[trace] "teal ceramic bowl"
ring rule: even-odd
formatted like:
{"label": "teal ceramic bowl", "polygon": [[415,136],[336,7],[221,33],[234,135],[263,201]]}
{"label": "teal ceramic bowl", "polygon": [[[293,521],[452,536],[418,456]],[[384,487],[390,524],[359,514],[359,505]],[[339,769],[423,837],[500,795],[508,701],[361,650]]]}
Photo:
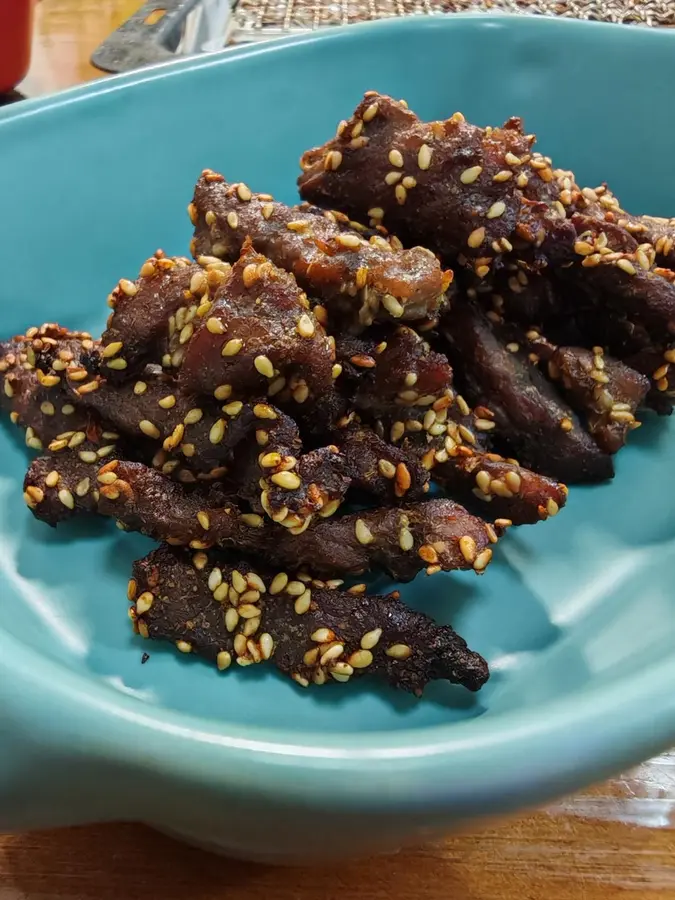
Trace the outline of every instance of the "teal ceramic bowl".
{"label": "teal ceramic bowl", "polygon": [[[510,532],[488,574],[423,577],[403,588],[404,599],[455,626],[491,663],[493,678],[478,696],[438,684],[420,701],[366,684],[304,691],[273,672],[225,672],[135,638],[128,624],[125,588],[132,561],[149,550],[149,542],[94,520],[53,531],[33,520],[21,500],[26,451],[9,428],[0,431],[0,831],[119,819],[143,821],[202,845],[247,858],[293,863],[389,849],[440,834],[471,816],[505,813],[577,789],[675,743],[675,509],[669,483],[675,439],[672,422],[649,420],[620,456],[614,483],[571,491],[568,508],[551,522]],[[102,329],[109,289],[159,246],[171,253],[185,253],[191,232],[185,209],[198,173],[209,166],[291,202],[301,150],[322,141],[370,88],[405,97],[423,117],[444,117],[459,109],[481,125],[522,114],[543,149],[589,184],[607,178],[629,209],[657,214],[675,213],[675,123],[668,115],[675,76],[675,33],[537,18],[453,17],[390,22],[236,50],[117,78],[0,112],[0,334],[55,318],[75,328]]]}

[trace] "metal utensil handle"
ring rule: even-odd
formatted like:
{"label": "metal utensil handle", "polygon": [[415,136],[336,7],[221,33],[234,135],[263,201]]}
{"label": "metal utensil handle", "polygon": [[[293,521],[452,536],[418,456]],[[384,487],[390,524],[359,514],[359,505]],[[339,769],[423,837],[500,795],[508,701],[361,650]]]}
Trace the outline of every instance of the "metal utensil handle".
{"label": "metal utensil handle", "polygon": [[[105,71],[114,73],[126,71],[157,63],[175,59],[175,55],[167,45],[173,35],[178,33],[187,16],[198,4],[201,0],[149,0],[102,43],[93,53],[91,59],[92,64]],[[155,22],[152,16],[153,12],[163,12]]]}

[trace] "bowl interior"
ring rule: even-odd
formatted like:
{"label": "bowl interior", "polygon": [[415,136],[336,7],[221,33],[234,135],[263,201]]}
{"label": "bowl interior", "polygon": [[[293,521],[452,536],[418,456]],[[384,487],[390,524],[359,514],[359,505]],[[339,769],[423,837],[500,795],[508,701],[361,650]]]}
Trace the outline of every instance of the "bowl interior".
{"label": "bowl interior", "polygon": [[[442,118],[459,109],[479,124],[496,124],[517,113],[539,137],[539,147],[589,185],[607,179],[629,209],[656,214],[675,212],[675,124],[661,114],[660,94],[675,82],[675,43],[666,36],[565,22],[461,17],[368,27],[276,48],[270,46],[141,75],[133,87],[123,80],[0,118],[0,239],[4,271],[0,286],[0,333],[6,336],[47,320],[99,332],[105,323],[107,293],[119,277],[134,277],[143,259],[160,246],[169,254],[186,253],[191,230],[185,209],[200,170],[208,166],[287,201],[294,201],[299,153],[326,138],[368,88],[402,96],[425,118]],[[404,599],[454,627],[491,662],[494,677],[476,697],[446,684],[434,684],[420,702],[374,683],[304,691],[264,666],[220,674],[204,663],[133,636],[126,613],[126,585],[132,561],[152,547],[145,538],[121,533],[109,521],[80,521],[54,531],[35,521],[24,507],[20,487],[29,455],[18,432],[5,422],[0,432],[0,627],[44,656],[150,704],[241,725],[255,724],[305,732],[358,732],[418,728],[546,705],[558,697],[623,678],[667,657],[675,641],[675,597],[670,584],[675,548],[675,514],[669,481],[674,425],[650,417],[619,458],[614,483],[571,491],[568,507],[548,524],[514,530],[502,541],[487,575],[422,576],[402,589]],[[629,68],[615,65],[628,51],[640,61]],[[407,65],[400,64],[404,41]]]}

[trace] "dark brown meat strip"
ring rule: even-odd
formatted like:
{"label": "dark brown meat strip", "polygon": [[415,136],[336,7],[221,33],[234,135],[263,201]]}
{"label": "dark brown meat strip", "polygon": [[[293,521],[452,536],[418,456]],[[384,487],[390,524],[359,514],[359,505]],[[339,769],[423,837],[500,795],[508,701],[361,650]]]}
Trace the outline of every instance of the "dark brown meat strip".
{"label": "dark brown meat strip", "polygon": [[644,326],[656,341],[672,339],[675,334],[675,272],[654,265],[655,250],[648,244],[639,244],[629,234],[587,215],[576,214],[571,218],[579,234],[574,248],[582,268],[568,269],[564,274],[575,282],[581,279],[596,294],[600,304],[619,313]]}
{"label": "dark brown meat strip", "polygon": [[532,524],[556,515],[566,503],[568,491],[565,485],[523,467],[513,460],[507,460],[496,454],[475,451],[471,453],[458,453],[445,463],[436,463],[432,471],[432,477],[447,488],[453,497],[470,506],[473,497],[489,505],[481,509],[481,515],[503,526],[511,523],[515,525]]}
{"label": "dark brown meat strip", "polygon": [[387,442],[372,430],[364,427],[349,428],[338,440],[340,448],[345,457],[354,486],[376,498],[381,505],[392,505],[401,501],[411,502],[423,499],[429,488],[429,473],[419,461],[417,456]]}
{"label": "dark brown meat strip", "polygon": [[37,518],[53,526],[67,519],[83,513],[96,513],[99,496],[97,476],[100,466],[117,458],[120,451],[116,434],[104,431],[99,427],[90,426],[87,437],[82,432],[82,439],[69,446],[52,451],[49,455],[40,456],[31,462],[24,480],[24,500]]}
{"label": "dark brown meat strip", "polygon": [[535,331],[529,331],[527,335],[527,345],[541,362],[547,375],[559,388],[574,409],[584,414],[588,431],[604,453],[614,454],[624,445],[629,431],[639,427],[640,423],[636,418],[636,412],[642,404],[649,389],[649,380],[635,370],[605,354],[603,348],[599,346],[589,349],[578,347],[555,347]]}
{"label": "dark brown meat strip", "polygon": [[306,296],[298,287],[292,276],[246,246],[227,281],[215,296],[213,306],[205,319],[201,320],[185,345],[179,378],[182,389],[189,394],[230,393],[233,398],[244,399],[262,394],[281,397],[286,390],[298,405],[331,389],[334,358],[333,343],[312,313]]}
{"label": "dark brown meat strip", "polygon": [[534,470],[569,483],[604,480],[613,476],[613,464],[610,456],[601,452],[570,407],[566,405],[540,372],[520,351],[512,352],[506,347],[510,340],[501,334],[499,327],[473,304],[457,304],[444,320],[443,331],[456,372],[461,372],[469,398],[485,402],[494,414],[496,442],[500,442],[525,465]]}
{"label": "dark brown meat strip", "polygon": [[102,337],[101,373],[115,384],[123,383],[139,374],[148,362],[161,363],[168,369],[174,368],[181,363],[184,344],[191,335],[196,323],[208,313],[214,293],[229,276],[230,266],[217,259],[201,258],[197,264],[183,257],[167,258],[161,250],[141,266],[139,278],[135,281],[121,279],[107,301],[113,310],[108,320],[108,326]]}
{"label": "dark brown meat strip", "polygon": [[26,445],[32,449],[40,450],[62,435],[69,433],[68,441],[75,432],[86,431],[92,416],[80,408],[64,376],[65,372],[81,368],[80,363],[84,358],[88,361],[96,346],[89,333],[83,332],[71,332],[55,324],[49,323],[28,329],[26,334],[0,344],[0,371],[3,383],[0,395],[0,407],[9,413],[12,422],[26,430]]}
{"label": "dark brown meat strip", "polygon": [[446,487],[453,498],[471,507],[476,505],[476,498],[491,505],[481,508],[481,515],[489,520],[501,522],[503,526],[535,523],[554,515],[566,504],[567,486],[523,467],[515,459],[506,459],[485,449],[486,435],[491,434],[494,424],[492,411],[482,406],[472,410],[460,394],[451,405],[436,412],[433,408],[420,417],[407,419],[404,432],[399,445],[409,458],[417,458],[435,481]]}
{"label": "dark brown meat strip", "polygon": [[264,402],[245,404],[240,401],[229,401],[219,408],[212,399],[207,402],[182,394],[177,384],[155,367],[148,366],[139,381],[121,386],[105,384],[84,399],[97,413],[127,435],[156,442],[153,466],[187,484],[197,481],[225,480],[230,490],[290,529],[307,527],[314,513],[333,514],[342,501],[350,484],[346,463],[335,447],[322,448],[303,455],[301,438],[296,423],[278,409]]}
{"label": "dark brown meat strip", "polygon": [[290,207],[274,202],[269,195],[252,194],[245,184],[227,184],[222,176],[207,170],[196,184],[192,213],[196,227],[193,248],[194,255],[209,254],[234,262],[247,238],[251,239],[256,249],[267,256],[277,265],[293,273],[301,286],[312,296],[319,297],[334,314],[356,326],[367,326],[377,319],[397,319],[420,320],[436,313],[442,304],[453,273],[443,272],[434,255],[421,248],[409,250],[395,249],[391,242],[378,235],[365,239],[360,230],[345,230],[344,223],[337,224],[336,215],[326,217],[307,208]]}
{"label": "dark brown meat strip", "polygon": [[[450,500],[432,500],[395,509],[382,508],[316,522],[307,530],[296,535],[267,526],[260,515],[243,513],[231,502],[227,506],[209,505],[208,495],[186,492],[181,485],[139,463],[116,461],[97,476],[103,478],[98,513],[120,520],[129,530],[140,531],[155,539],[202,549],[218,544],[244,552],[260,554],[277,565],[307,568],[317,575],[361,574],[371,568],[380,568],[401,581],[411,580],[423,567],[432,572],[471,568],[482,573],[492,557],[490,535],[484,522]],[[461,552],[460,539],[469,536],[476,543],[477,555],[469,564]]]}
{"label": "dark brown meat strip", "polygon": [[392,331],[385,331],[372,338],[340,338],[336,343],[337,358],[342,368],[339,384],[341,390],[348,392],[355,409],[374,418],[406,418],[406,409],[438,407],[450,404],[453,396],[451,388],[453,380],[452,369],[446,357],[431,350],[429,344],[410,327],[402,326]]}
{"label": "dark brown meat strip", "polygon": [[445,679],[476,692],[489,677],[487,663],[448,626],[439,626],[424,614],[408,608],[397,596],[358,595],[292,579],[285,573],[252,572],[246,562],[233,565],[226,555],[216,551],[196,555],[162,546],[134,564],[128,594],[132,603],[130,614],[136,630],[147,638],[172,641],[182,653],[195,653],[213,662],[223,671],[233,663],[244,666],[269,660],[301,686],[348,681],[367,674],[383,676],[395,687],[420,695],[429,680]]}
{"label": "dark brown meat strip", "polygon": [[318,205],[339,208],[354,219],[369,217],[371,224],[383,224],[406,243],[420,243],[449,260],[459,259],[469,263],[480,278],[488,274],[495,258],[512,251],[514,239],[541,248],[550,230],[565,232],[569,246],[572,233],[563,216],[553,215],[547,203],[529,202],[522,192],[530,177],[548,177],[532,170],[529,163],[534,136],[524,134],[519,119],[511,119],[501,128],[481,128],[467,123],[459,112],[444,122],[423,123],[403,102],[369,91],[349,121],[340,124],[337,135],[322,147],[306,152],[301,161],[300,191],[303,198]]}

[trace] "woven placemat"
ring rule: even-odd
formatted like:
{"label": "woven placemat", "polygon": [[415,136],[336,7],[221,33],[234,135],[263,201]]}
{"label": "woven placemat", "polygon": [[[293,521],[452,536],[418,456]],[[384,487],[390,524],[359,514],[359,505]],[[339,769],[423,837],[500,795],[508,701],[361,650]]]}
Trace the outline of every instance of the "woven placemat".
{"label": "woven placemat", "polygon": [[334,26],[413,14],[431,15],[458,12],[503,12],[548,15],[625,24],[675,27],[675,0],[583,0],[454,0],[239,0],[234,11],[234,20],[230,38],[236,42]]}

